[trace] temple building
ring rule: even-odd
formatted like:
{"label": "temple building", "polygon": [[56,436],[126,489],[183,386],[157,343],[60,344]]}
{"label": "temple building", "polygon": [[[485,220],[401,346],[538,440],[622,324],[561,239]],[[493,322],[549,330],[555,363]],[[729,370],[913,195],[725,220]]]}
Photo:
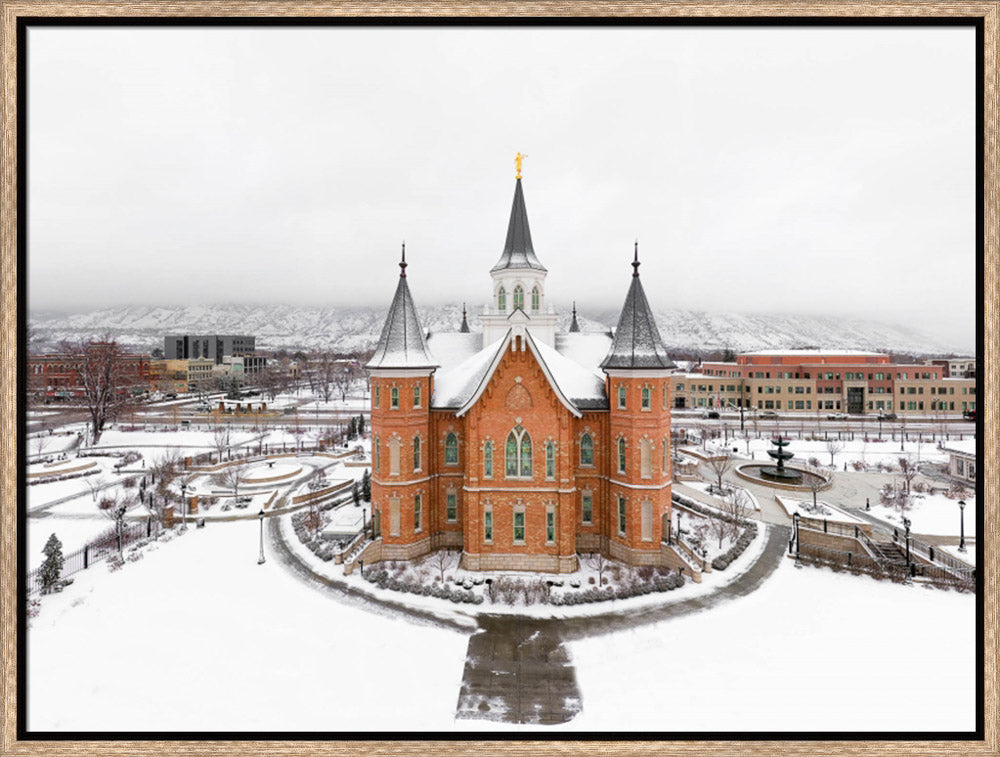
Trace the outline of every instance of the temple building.
{"label": "temple building", "polygon": [[411,559],[443,547],[461,549],[463,569],[568,572],[578,569],[577,553],[598,552],[633,565],[662,565],[661,543],[671,512],[670,423],[670,373],[675,367],[663,345],[640,279],[637,245],[628,289],[616,330],[610,332],[581,332],[574,316],[569,332],[559,331],[556,311],[546,304],[546,272],[533,247],[519,169],[503,252],[490,271],[489,301],[479,316],[482,332],[470,331],[463,311],[463,325],[456,333],[424,333],[409,288],[404,246],[397,288],[368,369],[371,385],[372,477],[373,523],[383,559]]}

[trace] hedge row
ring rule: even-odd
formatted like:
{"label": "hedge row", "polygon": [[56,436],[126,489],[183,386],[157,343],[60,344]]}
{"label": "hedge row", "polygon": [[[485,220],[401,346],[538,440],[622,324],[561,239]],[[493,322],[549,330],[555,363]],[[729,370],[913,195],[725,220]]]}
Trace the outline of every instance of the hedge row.
{"label": "hedge row", "polygon": [[[733,546],[723,554],[713,559],[711,567],[715,570],[725,570],[734,560],[738,558],[757,535],[758,529],[756,522],[751,520],[743,520],[738,523],[745,529]],[[695,511],[713,518],[719,518],[728,523],[733,523],[737,520],[729,515],[707,507],[680,495],[674,495],[673,500]]]}
{"label": "hedge row", "polygon": [[456,603],[473,604],[483,604],[484,597],[470,590],[449,587],[442,584],[435,584],[431,585],[390,577],[388,571],[382,570],[369,570],[363,577],[370,582],[384,589],[423,596],[430,596],[442,599],[446,599]]}

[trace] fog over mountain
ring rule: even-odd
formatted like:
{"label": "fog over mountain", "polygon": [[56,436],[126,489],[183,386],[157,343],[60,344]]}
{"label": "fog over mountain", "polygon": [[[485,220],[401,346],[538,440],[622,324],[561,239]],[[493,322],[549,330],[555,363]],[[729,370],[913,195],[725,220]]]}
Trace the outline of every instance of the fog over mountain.
{"label": "fog over mountain", "polygon": [[[144,351],[163,346],[163,336],[169,333],[255,334],[258,349],[331,348],[345,353],[374,347],[385,317],[385,306],[349,307],[316,307],[293,305],[255,305],[217,304],[197,306],[123,306],[76,313],[32,312],[30,319],[33,352],[55,349],[60,340],[111,334],[128,347]],[[964,344],[951,343],[909,327],[868,320],[786,314],[747,314],[668,309],[655,311],[661,334],[667,348],[686,351],[783,349],[807,346],[829,349],[859,349],[918,354],[971,353],[974,335]],[[418,308],[422,323],[428,331],[457,331],[461,321],[461,304]],[[578,311],[578,320],[583,331],[607,330],[616,324],[618,312],[612,309],[593,312]],[[471,330],[479,331],[477,309],[468,309]],[[569,327],[570,308],[559,308],[562,329]]]}

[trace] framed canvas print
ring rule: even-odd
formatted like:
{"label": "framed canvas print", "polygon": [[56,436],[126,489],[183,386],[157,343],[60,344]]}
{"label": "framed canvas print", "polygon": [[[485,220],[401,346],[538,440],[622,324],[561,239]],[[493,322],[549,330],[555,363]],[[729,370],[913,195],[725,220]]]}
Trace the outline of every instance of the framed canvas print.
{"label": "framed canvas print", "polygon": [[704,753],[997,753],[995,616],[996,158],[996,4],[912,4],[448,3],[20,3],[3,1],[3,754]]}

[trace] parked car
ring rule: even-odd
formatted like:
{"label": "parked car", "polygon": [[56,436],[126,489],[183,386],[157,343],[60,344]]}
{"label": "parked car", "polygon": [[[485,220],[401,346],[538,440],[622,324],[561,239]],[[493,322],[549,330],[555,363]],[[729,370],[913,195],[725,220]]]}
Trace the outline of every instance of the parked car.
{"label": "parked car", "polygon": [[759,413],[759,417],[766,418],[778,418],[778,413],[773,410],[764,410]]}
{"label": "parked car", "polygon": [[877,418],[883,421],[892,421],[897,419],[897,415],[894,413],[880,413]]}
{"label": "parked car", "polygon": [[701,413],[701,418],[714,419],[718,419],[720,416],[718,411],[712,410],[706,410]]}
{"label": "parked car", "polygon": [[974,410],[967,410],[963,411],[963,419],[970,421],[976,421],[977,412],[973,409]]}
{"label": "parked car", "polygon": [[847,415],[844,413],[839,412],[835,413],[831,413],[826,416],[828,420],[843,420],[847,418]]}

